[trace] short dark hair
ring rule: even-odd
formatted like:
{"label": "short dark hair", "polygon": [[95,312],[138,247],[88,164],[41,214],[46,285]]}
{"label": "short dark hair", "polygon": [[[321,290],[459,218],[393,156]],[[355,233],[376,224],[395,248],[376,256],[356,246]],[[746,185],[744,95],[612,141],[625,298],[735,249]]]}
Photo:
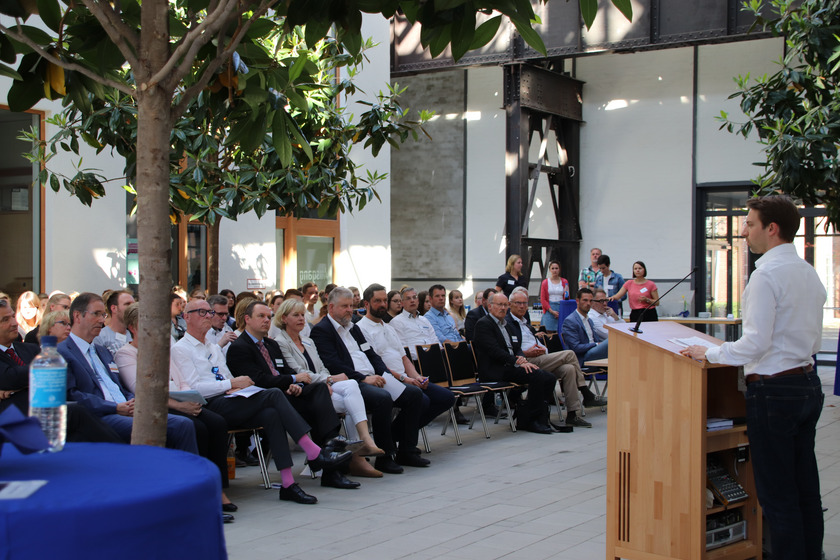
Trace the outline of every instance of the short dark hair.
{"label": "short dark hair", "polygon": [[221,294],[210,295],[206,300],[207,302],[212,308],[217,305],[221,305],[228,306],[228,301],[226,296]]}
{"label": "short dark hair", "polygon": [[275,293],[270,299],[269,304],[273,305],[276,300],[279,299],[283,300],[285,299],[283,293]]}
{"label": "short dark hair", "polygon": [[105,303],[107,310],[108,314],[111,315],[111,307],[119,305],[118,303],[120,295],[124,294],[133,295],[132,293],[126,290],[118,290],[111,292]]}
{"label": "short dark hair", "polygon": [[294,288],[292,288],[285,291],[284,295],[284,299],[287,299],[293,296],[301,297],[302,298],[303,297],[303,293],[299,290]]}
{"label": "short dark hair", "polygon": [[252,317],[254,312],[254,308],[259,305],[268,306],[263,300],[255,299],[246,305],[244,312],[244,316]]}
{"label": "short dark hair", "polygon": [[587,288],[580,288],[577,293],[576,295],[576,299],[581,299],[582,294],[588,294],[593,295],[593,291],[591,289]]}
{"label": "short dark hair", "polygon": [[767,196],[750,198],[746,204],[748,208],[756,211],[763,228],[767,228],[772,223],[776,223],[779,228],[779,237],[786,242],[792,242],[799,228],[801,216],[791,198],[785,195],[769,195]]}
{"label": "short dark hair", "polygon": [[71,303],[69,311],[71,327],[74,323],[74,316],[75,312],[83,313],[86,312],[90,304],[94,302],[101,302],[103,301],[100,295],[88,292],[85,292],[78,295]]}
{"label": "short dark hair", "polygon": [[483,298],[486,300],[489,296],[491,293],[495,293],[496,292],[495,288],[488,288],[483,291]]}
{"label": "short dark hair", "polygon": [[307,282],[298,289],[303,293],[301,294],[305,294],[308,289],[313,287],[317,288],[317,284],[314,282]]}
{"label": "short dark hair", "polygon": [[445,294],[446,293],[446,289],[443,285],[439,284],[435,284],[430,287],[428,291],[429,296],[432,296],[436,290],[443,290]]}
{"label": "short dark hair", "polygon": [[169,301],[170,305],[176,300],[178,299],[183,300],[183,298],[178,294],[174,292],[170,292],[169,297]]}
{"label": "short dark hair", "polygon": [[[647,270],[646,266],[644,262],[639,260],[640,261],[636,261],[632,264],[638,264],[643,268],[644,272],[643,276],[647,277]],[[635,277],[635,273],[633,276]]]}
{"label": "short dark hair", "polygon": [[597,260],[597,265],[604,265],[608,267],[609,267],[611,263],[610,259],[608,255],[602,254]]}
{"label": "short dark hair", "polygon": [[382,285],[375,283],[369,286],[364,290],[363,297],[363,301],[370,303],[371,300],[375,292],[380,291],[385,291],[387,292],[386,288]]}

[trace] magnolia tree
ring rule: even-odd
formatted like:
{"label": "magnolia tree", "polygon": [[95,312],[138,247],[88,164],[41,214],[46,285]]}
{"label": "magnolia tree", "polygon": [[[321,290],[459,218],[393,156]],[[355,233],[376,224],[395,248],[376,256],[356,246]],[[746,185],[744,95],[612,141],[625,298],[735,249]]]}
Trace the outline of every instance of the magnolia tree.
{"label": "magnolia tree", "polygon": [[[138,330],[139,356],[133,443],[162,445],[165,439],[168,357],[169,224],[172,205],[171,188],[174,126],[218,79],[222,87],[241,91],[249,107],[244,116],[232,111],[226,115],[243,120],[221,144],[232,145],[264,140],[271,111],[273,157],[289,162],[290,173],[305,173],[307,163],[294,167],[288,148],[299,146],[309,160],[314,140],[306,137],[294,112],[311,110],[307,102],[290,94],[294,87],[270,87],[245,73],[239,63],[246,56],[263,57],[261,40],[282,29],[288,33],[301,25],[307,46],[316,44],[329,33],[353,56],[362,50],[361,24],[363,12],[392,17],[398,9],[412,22],[422,26],[424,45],[437,52],[450,43],[456,58],[491,41],[501,17],[508,17],[529,45],[544,53],[546,48],[531,26],[538,21],[529,0],[356,0],[171,0],[118,0],[114,2],[41,0],[8,0],[0,8],[5,17],[0,26],[0,73],[15,79],[7,100],[13,110],[25,110],[42,98],[68,97],[76,107],[95,107],[95,103],[117,101],[124,95],[136,109],[136,135],[126,140],[135,145],[133,164],[137,202],[141,311]],[[298,57],[282,66],[290,83],[307,68],[307,57]],[[579,0],[585,22],[590,26],[597,9],[597,0]],[[273,140],[279,127],[284,126],[291,146]],[[613,4],[630,18],[630,0],[613,0]],[[48,31],[26,24],[27,18],[36,13]],[[491,16],[489,20],[476,27],[476,13]],[[231,190],[221,195],[235,197]]]}

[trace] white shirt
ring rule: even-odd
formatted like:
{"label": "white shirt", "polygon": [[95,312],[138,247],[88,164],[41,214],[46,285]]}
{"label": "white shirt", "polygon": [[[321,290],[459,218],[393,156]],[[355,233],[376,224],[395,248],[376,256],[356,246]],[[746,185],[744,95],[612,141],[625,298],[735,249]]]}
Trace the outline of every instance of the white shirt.
{"label": "white shirt", "polygon": [[394,330],[390,325],[383,322],[376,323],[365,316],[356,324],[362,331],[366,339],[371,345],[373,349],[381,358],[390,371],[398,375],[405,374],[405,367],[402,359],[405,355],[404,348],[398,336]]}
{"label": "white shirt", "polygon": [[98,344],[107,348],[113,356],[123,346],[132,341],[132,338],[130,332],[118,333],[108,326],[101,329],[100,334],[93,340],[93,344]]}
{"label": "white shirt", "polygon": [[398,336],[402,345],[408,347],[410,351],[412,359],[417,359],[416,350],[416,345],[439,344],[439,341],[433,327],[426,318],[418,313],[414,317],[404,309],[400,314],[392,319],[389,324],[394,330]]}
{"label": "white shirt", "polygon": [[811,356],[817,352],[821,344],[823,309],[826,299],[826,291],[813,267],[799,257],[793,244],[786,243],[768,250],[756,263],[756,269],[750,277],[742,298],[743,334],[737,341],[725,343],[719,347],[708,349],[705,356],[710,362],[744,366],[746,375],[753,373],[769,375],[798,367],[813,364]]}
{"label": "white shirt", "polygon": [[528,350],[535,346],[547,350],[545,346],[540,343],[532,333],[529,327],[530,327],[524,316],[520,318],[515,315],[511,314],[512,318],[520,324],[520,328],[522,335],[521,347],[523,351]]}
{"label": "white shirt", "polygon": [[[171,350],[171,357],[180,371],[184,381],[206,398],[222,394],[230,389],[232,376],[226,364],[226,360],[219,346],[206,340],[202,343],[187,332],[183,338],[174,345]],[[213,368],[218,368],[216,372],[222,376],[222,380],[217,380]]]}
{"label": "white shirt", "polygon": [[366,376],[371,375],[375,375],[375,370],[365,354],[363,350],[350,333],[350,329],[354,326],[352,323],[346,328],[336,321],[329,315],[327,315],[340,337],[351,356],[354,364],[355,371]]}
{"label": "white shirt", "polygon": [[[228,332],[233,332],[233,330],[226,322],[224,326],[219,332],[215,328],[211,327],[205,335],[205,341],[219,345],[219,340]],[[223,354],[227,355],[226,354],[229,347],[231,343],[228,343],[221,347]]]}
{"label": "white shirt", "polygon": [[595,330],[605,341],[608,337],[608,332],[604,325],[607,324],[619,322],[619,319],[611,317],[605,313],[599,313],[593,306],[588,313],[588,317],[594,325]]}
{"label": "white shirt", "polygon": [[596,343],[593,333],[592,329],[587,317],[580,313],[580,311],[576,309],[575,311],[578,315],[582,322],[585,331],[588,337],[588,343]]}

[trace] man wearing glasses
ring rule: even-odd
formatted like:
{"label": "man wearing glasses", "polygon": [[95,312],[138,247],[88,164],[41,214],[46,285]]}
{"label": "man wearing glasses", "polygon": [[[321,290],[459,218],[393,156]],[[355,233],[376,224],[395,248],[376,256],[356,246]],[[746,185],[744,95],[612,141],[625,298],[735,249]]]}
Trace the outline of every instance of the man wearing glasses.
{"label": "man wearing glasses", "polygon": [[[104,347],[93,342],[103,328],[106,315],[104,302],[99,295],[92,293],[82,293],[74,299],[70,307],[71,334],[56,347],[67,363],[67,386],[68,398],[84,406],[111,427],[126,443],[130,443],[134,409],[134,395],[121,384],[117,367],[110,352]],[[167,419],[167,446],[198,454],[193,422],[189,418],[168,414]]]}
{"label": "man wearing glasses", "polygon": [[218,344],[226,356],[229,346],[229,344],[237,339],[237,335],[227,323],[229,316],[228,300],[226,296],[220,295],[213,295],[206,300],[215,314],[211,318],[211,329],[205,334],[205,339],[210,343]]}
{"label": "man wearing glasses", "polygon": [[606,324],[617,323],[622,321],[615,312],[608,304],[607,294],[603,289],[599,288],[594,291],[594,298],[591,303],[591,307],[588,313],[588,317],[591,321],[594,327],[595,332],[605,341],[608,337],[608,331],[605,327]]}

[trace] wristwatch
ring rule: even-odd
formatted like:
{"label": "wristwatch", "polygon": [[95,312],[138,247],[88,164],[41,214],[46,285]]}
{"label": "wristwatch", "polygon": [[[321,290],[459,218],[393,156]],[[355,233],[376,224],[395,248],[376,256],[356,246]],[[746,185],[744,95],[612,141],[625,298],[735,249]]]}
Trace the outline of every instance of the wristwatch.
{"label": "wristwatch", "polygon": [[407,374],[403,373],[399,375],[401,376],[400,377],[399,379],[402,383],[408,377]]}
{"label": "wristwatch", "polygon": [[328,386],[332,386],[334,382],[333,381],[331,377],[328,377],[326,381],[326,382]]}

